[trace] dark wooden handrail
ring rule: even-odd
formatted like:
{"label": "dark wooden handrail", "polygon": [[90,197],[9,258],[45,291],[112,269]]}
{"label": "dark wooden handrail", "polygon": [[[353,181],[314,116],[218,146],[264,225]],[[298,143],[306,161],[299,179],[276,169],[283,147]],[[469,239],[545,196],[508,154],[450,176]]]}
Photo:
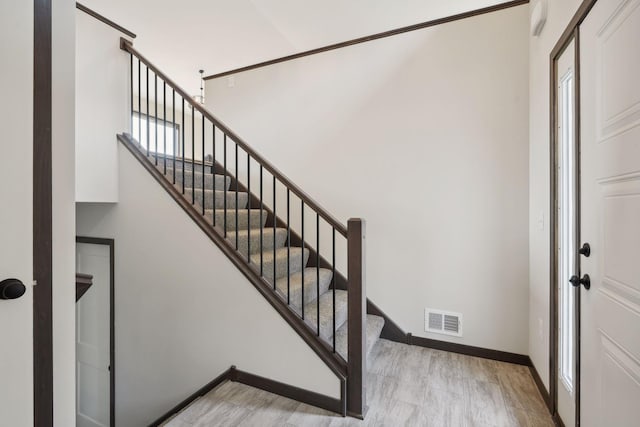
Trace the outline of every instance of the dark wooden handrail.
{"label": "dark wooden handrail", "polygon": [[336,231],[346,238],[347,236],[347,227],[334,217],[280,171],[245,142],[234,132],[202,106],[198,103],[193,101],[191,96],[152,63],[141,53],[134,48],[131,42],[121,37],[120,48],[136,57],[165,82],[188,103],[210,121],[255,160],[290,190],[294,194],[304,201],[305,205],[309,207],[319,214],[327,223],[336,229]]}
{"label": "dark wooden handrail", "polygon": [[530,0],[512,0],[506,2],[449,16],[415,24],[349,40],[277,58],[250,65],[237,68],[204,77],[204,80],[214,79],[238,73],[255,69],[325,52],[393,36],[430,27],[460,20],[513,7],[528,4]]}
{"label": "dark wooden handrail", "polygon": [[124,34],[131,38],[136,38],[136,34],[130,31],[109,19],[95,11],[84,5],[76,1],[76,8],[81,11],[111,27]]}

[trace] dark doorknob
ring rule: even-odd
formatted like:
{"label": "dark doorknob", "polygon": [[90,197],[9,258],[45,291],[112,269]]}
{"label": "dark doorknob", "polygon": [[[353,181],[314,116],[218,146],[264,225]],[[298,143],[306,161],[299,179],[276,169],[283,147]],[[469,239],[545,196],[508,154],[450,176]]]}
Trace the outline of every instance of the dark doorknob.
{"label": "dark doorknob", "polygon": [[586,290],[590,290],[590,278],[588,274],[586,274],[581,278],[580,279],[577,275],[573,275],[569,280],[570,283],[575,287],[582,285],[584,286]]}
{"label": "dark doorknob", "polygon": [[26,287],[20,280],[16,279],[6,279],[0,282],[0,299],[6,299],[4,300],[15,299],[20,298],[26,291]]}
{"label": "dark doorknob", "polygon": [[582,247],[578,250],[578,253],[586,257],[589,257],[591,252],[590,246],[589,243],[584,243]]}

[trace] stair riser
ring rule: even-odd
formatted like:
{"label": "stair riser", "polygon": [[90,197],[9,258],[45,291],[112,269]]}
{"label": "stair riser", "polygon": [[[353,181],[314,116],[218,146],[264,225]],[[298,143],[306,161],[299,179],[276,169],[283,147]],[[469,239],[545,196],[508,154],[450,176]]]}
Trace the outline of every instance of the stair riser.
{"label": "stair riser", "polygon": [[[304,288],[304,304],[307,304],[316,299],[318,294],[318,275],[316,269],[307,267],[305,270],[304,279],[305,283]],[[291,276],[289,280],[289,301],[291,306],[298,311],[302,305],[302,289],[300,282],[302,278],[300,273]],[[331,272],[320,268],[319,281],[319,294],[322,295],[329,289],[332,278]],[[277,290],[286,302],[287,299],[287,277],[277,280]]]}
{"label": "stair riser", "polygon": [[[203,169],[202,165],[197,163],[192,166],[191,162],[187,159],[184,163],[184,171],[190,171],[194,170],[198,173],[201,173]],[[180,172],[183,168],[182,158],[176,158],[175,163],[175,169]],[[157,167],[164,171],[164,158],[160,156],[158,158]],[[166,161],[166,165],[167,169],[174,168],[173,158],[168,157]],[[205,166],[204,169],[206,173],[211,174],[212,170],[211,166]],[[153,155],[150,155],[151,162],[155,162],[155,159]],[[159,145],[161,145],[161,141],[159,141]]]}
{"label": "stair riser", "polygon": [[[287,257],[277,257],[274,265],[273,259],[263,259],[263,272],[262,276],[272,285],[277,279],[279,279],[287,276]],[[291,252],[289,260],[289,274],[293,274],[302,270],[306,266],[309,255],[308,249],[304,251],[304,257],[301,256],[300,250],[296,250]],[[260,273],[260,261],[259,256],[253,254],[252,266]]]}
{"label": "stair riser", "polygon": [[[225,206],[225,191],[215,191],[215,201],[213,196],[214,192],[211,190],[204,190],[204,199],[205,209],[223,209]],[[241,208],[246,208],[248,197],[247,193],[228,191],[226,193],[226,205],[227,209],[236,209],[236,193],[237,195],[237,206]],[[194,191],[190,189],[185,189],[185,196],[190,202],[192,199],[192,195],[194,192],[195,202],[200,206],[202,206],[203,194],[203,189],[197,189]]]}
{"label": "stair riser", "polygon": [[[260,229],[256,228],[251,230],[250,237],[246,234],[239,234],[238,239],[238,245],[236,249],[245,257],[247,256],[247,249],[249,248],[252,255],[261,252],[261,248]],[[273,229],[267,228],[262,232],[262,251],[270,251],[274,249]],[[275,248],[280,248],[284,246],[287,239],[287,234],[286,230],[278,229],[276,231]],[[236,247],[235,233],[233,233],[227,237],[233,246]]]}
{"label": "stair riser", "polygon": [[[320,335],[325,341],[329,342],[334,333],[333,302],[333,291],[329,291],[321,295],[320,300]],[[335,327],[337,331],[348,319],[347,295],[346,291],[337,290],[335,295],[336,299],[335,308]],[[317,332],[317,304],[315,300],[305,305],[305,320],[310,327]]]}
{"label": "stair riser", "polygon": [[[251,210],[248,216],[247,214],[247,210],[243,209],[237,210],[233,209],[231,210],[227,210],[226,217],[226,230],[229,232],[235,232],[236,230],[244,230],[248,229],[250,224],[251,228],[258,228],[265,225],[268,213],[266,211],[262,211],[262,223],[260,220],[260,210]],[[224,229],[225,225],[225,218],[224,211],[215,210],[216,226]],[[212,224],[213,218],[212,211],[206,211],[205,216],[208,222]],[[236,226],[236,211],[237,213],[237,229]]]}
{"label": "stair riser", "polygon": [[[198,173],[195,174],[195,182],[191,182],[193,178],[191,172],[185,171],[184,181],[185,189],[190,188],[202,189],[202,174]],[[228,191],[230,188],[231,178],[220,175],[215,175],[215,191],[224,190],[226,185]],[[213,190],[213,175],[209,174],[205,174],[205,179],[204,188],[208,190]],[[181,190],[183,179],[181,171],[176,170],[175,178],[177,187]],[[167,169],[166,178],[171,182],[173,182],[173,170]]]}

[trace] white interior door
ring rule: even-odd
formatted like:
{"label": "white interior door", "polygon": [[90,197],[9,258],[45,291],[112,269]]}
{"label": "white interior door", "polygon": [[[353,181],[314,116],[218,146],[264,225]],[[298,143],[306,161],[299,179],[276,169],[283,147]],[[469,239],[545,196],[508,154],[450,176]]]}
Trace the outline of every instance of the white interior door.
{"label": "white interior door", "polygon": [[0,426],[33,426],[33,298],[32,294],[33,270],[33,209],[33,168],[33,105],[33,12],[34,2],[0,1],[0,57],[2,61],[0,84],[2,99],[0,103],[0,127],[2,134],[0,141],[0,255],[0,281],[11,278],[19,279],[26,287],[26,294],[15,300],[0,300]]}
{"label": "white interior door", "polygon": [[557,60],[557,77],[556,82],[557,104],[556,170],[557,220],[557,270],[556,287],[558,307],[557,383],[557,397],[558,411],[566,426],[575,425],[575,354],[575,336],[576,332],[575,317],[575,288],[568,282],[571,276],[578,274],[578,264],[576,243],[577,231],[577,217],[576,213],[578,204],[576,143],[575,132],[575,91],[576,85],[575,62],[575,41],[572,41]]}
{"label": "white interior door", "polygon": [[582,352],[581,423],[585,426],[631,427],[640,425],[640,0],[599,0],[580,27],[581,89],[581,119],[582,181],[581,238],[591,244],[592,254],[581,262],[581,273],[591,277],[591,290],[582,290]]}
{"label": "white interior door", "polygon": [[93,284],[76,305],[76,345],[77,373],[76,377],[77,385],[77,427],[110,427],[110,278],[110,250],[109,245],[78,243],[76,248],[78,272],[93,275]]}

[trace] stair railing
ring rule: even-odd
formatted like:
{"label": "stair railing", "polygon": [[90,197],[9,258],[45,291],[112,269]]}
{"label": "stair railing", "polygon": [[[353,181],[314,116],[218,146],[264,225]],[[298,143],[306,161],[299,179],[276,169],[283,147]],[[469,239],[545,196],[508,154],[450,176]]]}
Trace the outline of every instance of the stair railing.
{"label": "stair railing", "polygon": [[[365,258],[364,246],[365,226],[363,219],[349,219],[347,228],[288,178],[156,67],[127,40],[121,39],[120,48],[130,55],[130,73],[131,138],[146,157],[182,195],[188,198],[192,206],[200,205],[202,215],[206,215],[206,178],[209,173],[214,186],[210,225],[235,249],[235,256],[243,258],[257,273],[263,286],[271,288],[280,298],[317,337],[321,346],[326,348],[336,360],[340,372],[346,379],[346,396],[342,392],[343,412],[361,418],[365,412],[366,326]],[[247,212],[247,243],[246,254],[239,251],[238,208],[229,216],[227,186],[224,182],[223,211],[221,218],[216,212],[216,174],[230,176],[237,208],[239,190],[248,193]],[[260,249],[264,247],[264,230],[267,224],[273,227],[273,276],[267,276],[264,267],[264,251],[260,251],[259,260],[251,257],[251,208],[260,208]],[[320,268],[330,268],[333,275],[332,284],[331,343],[320,338],[324,332],[320,314]],[[346,290],[348,311],[347,338],[348,344],[347,361],[336,352],[336,289]],[[309,265],[316,268],[316,292],[315,322],[309,322],[304,303],[304,249],[309,250]],[[300,306],[296,307],[290,296],[290,272],[292,243],[302,247],[302,280]],[[278,289],[276,278],[276,231],[278,227],[286,227],[287,277],[286,291]],[[337,238],[346,241],[346,255],[347,278],[342,275],[337,267]],[[309,235],[305,236],[307,210],[311,212],[315,248],[308,247]],[[286,199],[285,221],[278,218],[278,195]],[[196,171],[201,171],[201,193],[196,197]],[[298,202],[300,218],[292,218],[290,208]],[[330,241],[331,251],[321,252],[321,242],[326,239]],[[259,186],[258,196],[252,196],[252,181]],[[259,175],[257,179],[252,174],[252,164],[257,166]],[[191,181],[190,195],[185,184],[189,174]],[[293,222],[299,223],[299,235],[292,227]],[[265,188],[271,192],[270,197],[264,197]],[[240,157],[246,158],[246,163],[239,164]],[[241,173],[247,178],[241,183]],[[185,113],[191,116],[189,124]],[[196,129],[196,116],[200,124]]]}

